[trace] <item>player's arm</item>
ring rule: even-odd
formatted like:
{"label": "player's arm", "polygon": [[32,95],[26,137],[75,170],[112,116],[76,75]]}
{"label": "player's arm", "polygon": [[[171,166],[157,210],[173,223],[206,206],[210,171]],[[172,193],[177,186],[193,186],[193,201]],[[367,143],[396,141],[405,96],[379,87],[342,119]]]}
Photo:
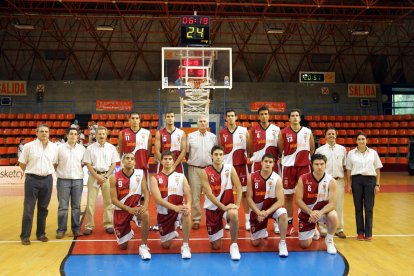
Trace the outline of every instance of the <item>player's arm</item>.
{"label": "player's arm", "polygon": [[277,210],[278,209],[284,206],[284,201],[285,203],[284,197],[284,193],[283,186],[281,178],[279,178],[276,184],[276,194],[277,200],[267,211],[266,209],[267,215],[271,214]]}
{"label": "player's arm", "polygon": [[310,155],[313,155],[315,152],[315,143],[313,134],[311,132],[310,137],[310,141],[309,139],[310,147]]}
{"label": "player's arm", "polygon": [[250,137],[248,140],[246,140],[247,146],[247,152],[248,156],[251,156],[253,153],[253,142],[251,138],[250,140],[251,136],[252,138],[253,136],[251,128],[248,132],[248,136]]}
{"label": "player's arm", "polygon": [[116,179],[114,175],[111,175],[109,179],[110,187],[110,193],[112,204],[113,204],[119,208],[133,215],[135,215],[137,214],[137,210],[126,205],[120,202],[118,199],[116,188]]}
{"label": "player's arm", "polygon": [[252,145],[251,137],[250,132],[251,131],[247,131],[246,134],[246,146],[248,149],[249,145]]}
{"label": "player's arm", "polygon": [[297,205],[301,210],[309,215],[311,215],[312,211],[304,202],[303,199],[303,184],[302,177],[299,177],[299,179],[296,188],[296,203]]}
{"label": "player's arm", "polygon": [[183,189],[185,198],[185,202],[183,208],[183,214],[185,215],[189,215],[191,211],[192,201],[191,189],[185,176],[184,175],[183,182]]}
{"label": "player's arm", "polygon": [[206,197],[215,205],[219,208],[225,211],[227,211],[227,206],[221,203],[213,194],[210,186],[208,180],[207,173],[203,170],[200,176],[201,184]]}
{"label": "player's arm", "polygon": [[336,203],[336,182],[333,178],[329,183],[328,188],[328,197],[329,203],[323,207],[320,211],[322,214],[326,214],[335,209]]}
{"label": "player's arm", "polygon": [[155,136],[154,149],[154,154],[156,158],[160,163],[161,160],[161,142],[160,133],[161,132],[157,131]]}
{"label": "player's arm", "polygon": [[282,132],[281,130],[278,135],[278,141],[277,143],[278,147],[279,157],[281,157],[283,153],[284,144]]}
{"label": "player's arm", "polygon": [[187,144],[187,140],[186,135],[184,132],[183,135],[181,138],[181,150],[180,154],[177,158],[174,163],[174,167],[177,167],[182,161],[186,155]]}
{"label": "player's arm", "polygon": [[261,210],[259,210],[255,203],[253,199],[253,188],[251,182],[251,178],[249,175],[247,178],[247,185],[246,198],[249,206],[253,211],[254,212],[258,215],[260,214]]}
{"label": "player's arm", "polygon": [[172,210],[176,212],[179,212],[180,210],[179,206],[173,205],[175,204],[170,203],[162,198],[159,189],[157,181],[155,177],[156,176],[151,176],[150,182],[151,192],[154,199],[156,203],[168,209]]}
{"label": "player's arm", "polygon": [[85,161],[86,167],[87,165],[88,170],[92,176],[96,179],[97,183],[100,184],[104,183],[106,179],[104,179],[106,178],[102,175],[97,174],[97,173],[90,163],[86,162]]}
{"label": "player's arm", "polygon": [[152,138],[151,134],[148,135],[147,148],[147,159],[148,161],[151,154],[152,146]]}
{"label": "player's arm", "polygon": [[237,207],[240,207],[241,199],[242,199],[242,195],[243,191],[242,190],[242,186],[239,178],[234,167],[232,165],[231,177],[233,185],[236,189],[236,203]]}
{"label": "player's arm", "polygon": [[118,152],[120,157],[122,158],[123,150],[123,136],[122,131],[120,131],[118,137],[118,148],[117,146]]}

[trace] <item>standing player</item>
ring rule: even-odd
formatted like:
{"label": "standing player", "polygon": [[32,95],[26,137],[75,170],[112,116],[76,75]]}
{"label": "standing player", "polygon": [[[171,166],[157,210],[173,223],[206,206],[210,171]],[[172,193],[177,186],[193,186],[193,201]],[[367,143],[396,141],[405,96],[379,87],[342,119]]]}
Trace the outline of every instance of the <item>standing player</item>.
{"label": "standing player", "polygon": [[191,253],[189,243],[191,204],[191,193],[189,185],[184,174],[175,172],[173,166],[174,162],[173,153],[169,151],[166,151],[161,154],[161,163],[163,167],[162,171],[151,177],[151,191],[156,203],[157,211],[157,220],[159,224],[159,230],[162,248],[170,248],[172,241],[178,234],[175,230],[180,219],[182,223],[183,239],[183,244],[181,248],[181,257],[184,259],[191,259]]}
{"label": "standing player", "polygon": [[246,198],[246,188],[248,175],[247,170],[247,164],[246,147],[249,140],[249,133],[245,127],[237,126],[236,123],[237,118],[236,113],[232,108],[226,111],[225,117],[227,124],[227,128],[222,129],[219,134],[219,143],[224,149],[224,164],[228,164],[233,165],[241,183],[243,192],[242,199],[242,203],[245,215],[245,227],[247,231],[250,231],[250,212],[248,204]]}
{"label": "standing player", "polygon": [[[213,164],[202,171],[201,178],[202,187],[206,196],[204,204],[206,211],[206,225],[212,250],[217,250],[221,248],[221,239],[223,236],[223,218],[230,221],[230,231],[232,243],[230,247],[230,255],[232,260],[239,260],[241,258],[237,242],[238,232],[238,211],[242,196],[242,188],[236,172],[233,166],[228,164],[223,164],[224,154],[224,149],[220,146],[214,146],[211,150]],[[234,203],[233,186],[236,188],[236,203]]]}
{"label": "standing player", "polygon": [[135,168],[144,170],[145,175],[148,181],[148,162],[152,147],[151,138],[150,132],[146,129],[140,127],[140,116],[137,112],[132,112],[129,119],[130,127],[124,129],[119,133],[118,144],[118,151],[121,158],[125,153],[133,153],[135,156]]}
{"label": "standing player", "polygon": [[186,135],[183,130],[179,129],[174,126],[175,116],[172,111],[167,111],[164,116],[165,117],[166,127],[156,132],[154,150],[155,148],[155,156],[158,161],[158,172],[162,171],[161,158],[161,153],[165,151],[171,151],[174,155],[174,160],[173,169],[177,172],[182,173],[184,172],[183,168],[182,161],[186,154]]}
{"label": "standing player", "polygon": [[267,153],[262,158],[261,169],[252,173],[247,185],[247,200],[252,211],[250,216],[251,226],[251,242],[253,246],[259,246],[262,238],[267,238],[267,225],[269,217],[278,221],[280,231],[279,252],[279,256],[284,257],[288,257],[288,252],[286,244],[287,212],[285,208],[283,208],[284,202],[284,196],[282,182],[280,176],[274,172],[272,170],[275,164],[273,155]]}
{"label": "standing player", "polygon": [[288,236],[293,235],[294,231],[292,222],[293,214],[293,195],[295,191],[295,187],[298,180],[301,175],[310,172],[310,156],[315,152],[314,139],[311,130],[300,125],[301,117],[300,110],[294,109],[289,112],[289,117],[290,127],[286,127],[280,132],[278,140],[278,146],[279,152],[282,156],[282,179],[286,202],[286,206],[288,213],[288,227],[287,234]]}
{"label": "standing player", "polygon": [[328,254],[336,254],[337,252],[333,240],[333,236],[336,230],[337,224],[337,214],[335,210],[336,200],[336,186],[335,181],[331,175],[325,173],[327,159],[324,155],[318,154],[314,154],[311,159],[313,171],[312,173],[303,174],[299,179],[296,189],[296,203],[300,209],[299,214],[299,240],[301,248],[308,248],[311,244],[312,240],[318,240],[320,236],[316,227],[317,222],[321,221],[326,223],[328,228],[328,234],[326,235],[325,242]]}
{"label": "standing player", "polygon": [[[123,250],[126,250],[128,245],[128,241],[134,237],[134,233],[129,222],[134,221],[138,226],[138,220],[142,220],[141,229],[141,244],[139,248],[139,254],[143,260],[148,260],[152,258],[147,244],[149,225],[149,215],[148,211],[149,197],[146,180],[143,170],[139,169],[134,169],[135,165],[135,156],[131,153],[124,154],[122,159],[123,169],[119,171],[114,175],[111,175],[109,180],[110,184],[110,189],[111,199],[114,206],[114,223],[115,233],[119,247]],[[141,196],[145,197],[144,203],[141,207],[140,202]]]}
{"label": "standing player", "polygon": [[[251,155],[252,168],[251,173],[260,169],[261,161],[262,158],[265,153],[271,153],[275,158],[275,164],[277,164],[278,158],[278,138],[280,130],[278,126],[274,125],[269,122],[269,110],[266,106],[262,106],[258,111],[259,117],[259,124],[250,128],[250,138],[248,146],[249,152]],[[273,171],[278,172],[278,166],[274,165]]]}

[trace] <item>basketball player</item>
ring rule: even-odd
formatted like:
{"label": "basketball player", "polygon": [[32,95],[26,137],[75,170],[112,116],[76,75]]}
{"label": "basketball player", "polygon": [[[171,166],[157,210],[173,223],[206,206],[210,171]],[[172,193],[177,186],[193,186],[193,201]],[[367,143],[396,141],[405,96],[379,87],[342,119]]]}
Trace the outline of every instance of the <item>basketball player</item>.
{"label": "basketball player", "polygon": [[[224,164],[228,164],[233,165],[241,183],[243,192],[242,197],[242,203],[245,216],[245,229],[250,232],[250,212],[246,197],[246,188],[248,175],[247,164],[246,146],[249,140],[249,133],[245,127],[237,126],[236,123],[237,117],[236,112],[232,109],[228,109],[226,113],[225,119],[227,123],[227,128],[222,129],[219,134],[219,143],[224,149]],[[225,229],[229,229],[229,225],[227,223]]]}
{"label": "basketball player", "polygon": [[272,171],[275,164],[275,159],[272,154],[267,153],[262,157],[261,168],[260,170],[253,172],[249,178],[247,186],[247,200],[251,209],[252,209],[250,217],[251,227],[251,242],[253,246],[259,246],[262,238],[267,238],[268,234],[266,229],[269,217],[278,221],[280,231],[279,252],[279,256],[284,257],[288,257],[288,252],[286,244],[287,212],[285,208],[283,208],[284,202],[284,196],[282,182],[280,176],[276,173]]}
{"label": "basketball player", "polygon": [[[237,242],[238,232],[238,211],[242,196],[242,188],[235,169],[232,165],[227,164],[223,164],[224,154],[224,149],[220,146],[215,146],[211,149],[212,161],[212,165],[204,169],[201,175],[201,179],[202,187],[206,197],[204,204],[206,211],[206,224],[210,243],[212,250],[217,250],[221,248],[221,240],[223,236],[223,218],[230,221],[230,231],[232,243],[230,247],[230,255],[232,260],[239,260],[241,258]],[[236,188],[236,203],[234,203],[233,186]]]}
{"label": "basketball player", "polygon": [[161,152],[167,151],[171,151],[174,155],[174,162],[173,167],[176,172],[182,173],[184,172],[183,168],[182,161],[186,154],[186,135],[183,130],[179,129],[174,126],[175,116],[172,111],[167,111],[164,116],[166,124],[166,127],[156,132],[154,148],[155,152],[155,156],[159,162],[157,172],[160,172],[162,170],[161,159]]}
{"label": "basketball player", "polygon": [[259,124],[251,127],[250,130],[250,137],[249,144],[248,148],[251,155],[250,160],[252,162],[252,166],[251,173],[260,169],[261,161],[262,158],[265,153],[271,153],[275,158],[275,165],[272,170],[278,173],[278,168],[277,164],[278,158],[278,137],[280,132],[280,128],[278,126],[274,125],[269,122],[269,109],[265,106],[261,106],[258,111],[259,117]]}
{"label": "basketball player", "polygon": [[320,221],[327,224],[328,232],[325,239],[328,254],[337,254],[333,239],[337,226],[337,214],[335,210],[336,202],[336,185],[335,181],[331,175],[325,173],[327,159],[324,155],[318,154],[314,154],[311,159],[313,171],[312,173],[303,174],[299,179],[296,189],[296,203],[299,209],[299,243],[302,248],[308,248],[311,244],[313,240],[318,240],[320,236],[319,232],[316,228],[316,224]]}
{"label": "basketball player", "polygon": [[[141,244],[139,248],[139,254],[143,260],[148,260],[152,258],[147,245],[147,241],[149,228],[149,215],[148,211],[149,197],[145,175],[142,169],[134,169],[135,165],[135,156],[131,153],[124,154],[122,159],[123,169],[109,177],[111,199],[114,206],[114,226],[118,244],[120,249],[126,250],[128,245],[128,241],[134,237],[134,233],[129,222],[134,221],[138,226],[138,220],[141,220]],[[141,196],[145,196],[144,205],[140,205]]]}
{"label": "basketball player", "polygon": [[175,230],[178,225],[178,221],[181,219],[183,235],[183,244],[181,248],[181,257],[184,259],[191,259],[191,253],[189,245],[189,240],[191,217],[191,193],[189,185],[184,174],[175,172],[173,167],[174,161],[174,154],[169,151],[164,151],[161,155],[161,162],[163,169],[157,174],[151,177],[151,191],[156,203],[157,213],[157,219],[159,226],[159,230],[161,242],[161,246],[164,248],[170,248],[173,239],[179,236]]}
{"label": "basketball player", "polygon": [[282,130],[279,135],[278,142],[278,146],[279,152],[282,156],[282,180],[285,196],[287,212],[288,212],[288,223],[287,236],[293,235],[294,231],[292,222],[293,214],[293,195],[295,192],[295,187],[298,180],[301,175],[310,172],[310,157],[315,151],[314,139],[310,129],[300,125],[301,117],[300,110],[294,109],[289,112],[289,119],[290,125]]}
{"label": "basketball player", "polygon": [[135,157],[135,168],[143,170],[148,181],[148,162],[151,151],[152,144],[150,132],[146,129],[140,127],[140,116],[137,112],[132,112],[129,119],[130,127],[124,129],[119,133],[118,144],[118,151],[120,156],[126,153],[133,153]]}

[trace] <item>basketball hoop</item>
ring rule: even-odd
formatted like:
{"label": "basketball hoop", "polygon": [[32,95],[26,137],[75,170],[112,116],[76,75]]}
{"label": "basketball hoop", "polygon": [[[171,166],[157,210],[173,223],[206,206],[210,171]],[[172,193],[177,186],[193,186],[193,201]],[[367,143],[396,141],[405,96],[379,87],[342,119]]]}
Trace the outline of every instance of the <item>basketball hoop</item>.
{"label": "basketball hoop", "polygon": [[203,89],[203,88],[206,83],[206,79],[204,78],[202,79],[190,79],[189,78],[188,83],[190,87],[190,88],[194,90]]}

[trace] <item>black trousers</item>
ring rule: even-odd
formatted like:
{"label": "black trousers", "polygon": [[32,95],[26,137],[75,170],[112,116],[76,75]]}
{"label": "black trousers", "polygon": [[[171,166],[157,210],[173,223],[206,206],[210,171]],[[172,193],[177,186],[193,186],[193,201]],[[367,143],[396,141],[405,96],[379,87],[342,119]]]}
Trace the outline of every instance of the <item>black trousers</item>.
{"label": "black trousers", "polygon": [[[375,197],[375,193],[376,177],[374,176],[352,175],[352,191],[355,210],[356,225],[357,229],[357,234],[362,234],[366,236],[372,236],[373,216],[373,210]],[[364,208],[365,210],[365,221],[364,218]]]}
{"label": "black trousers", "polygon": [[37,225],[36,236],[39,237],[45,234],[46,220],[48,213],[48,207],[51,197],[53,185],[53,180],[52,175],[44,176],[46,177],[29,174],[26,174],[25,184],[24,191],[24,208],[22,222],[22,231],[20,237],[21,239],[30,238],[32,228],[34,211],[37,201]]}

